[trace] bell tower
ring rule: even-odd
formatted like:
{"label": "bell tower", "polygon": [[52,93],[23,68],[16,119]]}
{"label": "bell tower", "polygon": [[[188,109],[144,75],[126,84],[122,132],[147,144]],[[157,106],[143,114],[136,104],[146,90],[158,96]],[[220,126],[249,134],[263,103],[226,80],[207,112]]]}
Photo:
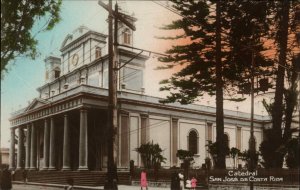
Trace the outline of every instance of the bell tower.
{"label": "bell tower", "polygon": [[45,68],[46,66],[45,75],[45,82],[47,83],[51,82],[57,78],[60,77],[61,73],[61,67],[60,69],[61,63],[61,59],[57,57],[53,56],[49,56],[44,60],[45,62]]}
{"label": "bell tower", "polygon": [[[124,45],[133,46],[134,39],[133,36],[133,30],[131,29],[122,22],[119,21],[118,24],[118,43]],[[120,15],[128,21],[133,25],[138,20],[132,15],[130,15],[126,13],[121,9],[119,7],[119,15]]]}

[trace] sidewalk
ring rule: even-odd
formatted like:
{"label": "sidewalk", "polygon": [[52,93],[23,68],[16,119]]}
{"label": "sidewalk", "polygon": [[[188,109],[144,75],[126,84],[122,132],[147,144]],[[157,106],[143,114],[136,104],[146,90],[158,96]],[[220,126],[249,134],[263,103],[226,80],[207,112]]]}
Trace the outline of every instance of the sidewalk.
{"label": "sidewalk", "polygon": [[[35,183],[34,185],[32,184],[18,184],[14,183],[13,186],[13,190],[60,190],[64,189],[64,186],[60,185],[55,185],[53,188],[52,184],[48,184],[51,186],[47,186]],[[140,187],[138,186],[120,185],[118,186],[118,190],[140,190]],[[99,190],[103,189],[103,186],[97,187],[83,187],[75,186],[74,189],[77,190],[81,189],[84,190]],[[149,187],[149,190],[165,190],[170,188],[154,187]]]}

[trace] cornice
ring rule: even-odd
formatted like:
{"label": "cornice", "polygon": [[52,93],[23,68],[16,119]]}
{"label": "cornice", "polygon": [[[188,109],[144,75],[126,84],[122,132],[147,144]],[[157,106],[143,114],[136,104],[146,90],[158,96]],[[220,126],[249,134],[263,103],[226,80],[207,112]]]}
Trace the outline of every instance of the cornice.
{"label": "cornice", "polygon": [[[61,47],[60,51],[63,52],[75,45],[79,42],[85,38],[89,39],[92,38],[90,39],[95,39],[104,43],[106,43],[106,41],[104,40],[100,40],[92,36],[93,33],[95,35],[101,37],[105,39],[107,38],[107,35],[97,32],[93,31],[89,31],[87,32],[74,40],[68,44],[63,47]],[[80,42],[79,44],[81,44]]]}

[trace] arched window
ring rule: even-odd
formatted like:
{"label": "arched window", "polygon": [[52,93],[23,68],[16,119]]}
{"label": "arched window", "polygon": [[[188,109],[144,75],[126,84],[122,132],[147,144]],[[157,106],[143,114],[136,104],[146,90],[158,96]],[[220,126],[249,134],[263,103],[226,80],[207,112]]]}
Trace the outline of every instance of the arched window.
{"label": "arched window", "polygon": [[126,44],[131,44],[131,34],[129,29],[125,29],[123,32],[123,42]]}
{"label": "arched window", "polygon": [[55,68],[54,69],[54,77],[55,79],[60,77],[60,69],[61,68],[57,67]]}
{"label": "arched window", "polygon": [[54,73],[54,77],[57,78],[60,76],[60,71],[59,70],[55,70]]}
{"label": "arched window", "polygon": [[191,130],[189,133],[188,138],[188,146],[189,152],[190,150],[193,154],[197,154],[198,152],[198,136],[196,131],[195,130]]}
{"label": "arched window", "polygon": [[225,144],[226,144],[228,148],[230,148],[229,139],[229,138],[228,134],[225,133],[223,138],[225,139],[223,139]]}
{"label": "arched window", "polygon": [[100,47],[96,47],[95,50],[95,59],[97,59],[101,57],[101,48]]}

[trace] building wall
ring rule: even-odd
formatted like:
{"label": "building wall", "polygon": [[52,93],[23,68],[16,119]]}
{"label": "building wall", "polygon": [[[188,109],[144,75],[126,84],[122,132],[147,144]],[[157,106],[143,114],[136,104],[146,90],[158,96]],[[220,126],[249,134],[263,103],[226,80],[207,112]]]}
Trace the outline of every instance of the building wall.
{"label": "building wall", "polygon": [[171,148],[170,141],[170,123],[171,125],[170,119],[169,117],[165,117],[159,116],[150,115],[149,118],[149,125],[150,141],[153,141],[153,143],[158,143],[159,145],[162,149],[163,150],[162,155],[167,159],[165,164],[164,162],[161,166],[170,167],[170,146]]}
{"label": "building wall", "polygon": [[191,130],[195,130],[198,135],[198,153],[194,158],[195,163],[194,164],[195,167],[200,166],[204,163],[204,161],[206,153],[206,149],[205,147],[206,143],[205,134],[206,134],[205,129],[205,123],[200,121],[196,121],[183,119],[180,119],[179,122],[179,149],[187,150],[189,149],[188,144],[188,137],[189,133]]}
{"label": "building wall", "polygon": [[[163,156],[168,160],[161,166],[168,167],[173,166],[173,163],[178,163],[175,165],[180,166],[180,161],[177,159],[175,162],[172,157],[174,148],[172,144],[173,139],[172,134],[174,134],[171,130],[171,125],[172,117],[152,115],[149,115],[149,141],[154,143],[158,143],[163,150]],[[177,150],[179,149],[188,150],[188,136],[190,131],[193,130],[198,134],[198,152],[194,158],[194,167],[199,167],[203,164],[205,159],[208,155],[206,150],[206,146],[208,138],[208,133],[205,121],[201,120],[194,120],[190,119],[180,118],[178,121],[178,126],[177,141]],[[141,145],[141,119],[139,115],[135,113],[131,113],[130,119],[129,138],[129,154],[130,160],[134,160],[137,165],[141,166],[141,161],[138,154],[134,149]],[[248,149],[248,142],[250,134],[250,128],[245,126],[241,127],[240,126],[230,125],[225,124],[225,129],[224,127],[225,134],[227,134],[229,138],[229,148],[237,147],[237,135],[240,134],[241,143],[240,148],[241,151]],[[256,145],[257,150],[259,149],[259,145],[262,140],[262,130],[257,128],[256,128],[254,134],[257,142]],[[233,160],[228,156],[226,160],[227,167],[233,167]],[[216,133],[216,129],[217,128],[213,127],[212,134],[213,142],[215,142]],[[238,133],[238,127],[241,130]]]}
{"label": "building wall", "polygon": [[[172,142],[174,142],[172,135],[173,134],[177,134],[177,149],[189,150],[188,139],[189,131],[194,130],[198,135],[197,143],[198,149],[198,153],[194,157],[194,161],[193,167],[198,168],[202,166],[205,162],[205,158],[208,156],[206,145],[209,136],[212,136],[212,141],[216,142],[216,130],[215,123],[212,123],[212,130],[210,135],[208,135],[208,128],[205,120],[200,120],[181,118],[178,121],[178,133],[173,133],[171,122],[173,118],[161,115],[149,115],[149,125],[147,126],[149,129],[149,138],[148,142],[158,143],[163,151],[162,155],[167,159],[165,163],[162,164],[163,167],[172,167],[175,162],[177,167],[180,166],[180,161],[177,157],[174,162],[174,152],[172,152],[174,149]],[[135,165],[142,166],[142,164],[139,156],[135,149],[141,145],[141,117],[136,113],[130,113],[129,140],[128,150],[129,152],[129,159],[135,161]],[[248,143],[250,135],[250,126],[243,126],[228,124],[225,123],[224,132],[229,136],[229,148],[237,147],[242,151],[248,150]],[[255,128],[256,149],[258,150],[263,137],[262,128]],[[233,159],[228,156],[227,155],[226,162],[227,167],[234,167]],[[238,138],[241,141],[239,147],[238,146]],[[245,164],[241,162],[238,162],[239,164]]]}
{"label": "building wall", "polygon": [[139,143],[140,121],[139,115],[135,114],[131,114],[130,119],[130,127],[129,131],[130,139],[129,144],[130,160],[133,160],[138,166],[139,162],[139,156],[135,149],[139,147]]}
{"label": "building wall", "polygon": [[8,166],[9,162],[9,149],[7,148],[2,148],[1,149],[0,148],[1,154],[2,159],[1,157],[2,164],[7,164]]}

